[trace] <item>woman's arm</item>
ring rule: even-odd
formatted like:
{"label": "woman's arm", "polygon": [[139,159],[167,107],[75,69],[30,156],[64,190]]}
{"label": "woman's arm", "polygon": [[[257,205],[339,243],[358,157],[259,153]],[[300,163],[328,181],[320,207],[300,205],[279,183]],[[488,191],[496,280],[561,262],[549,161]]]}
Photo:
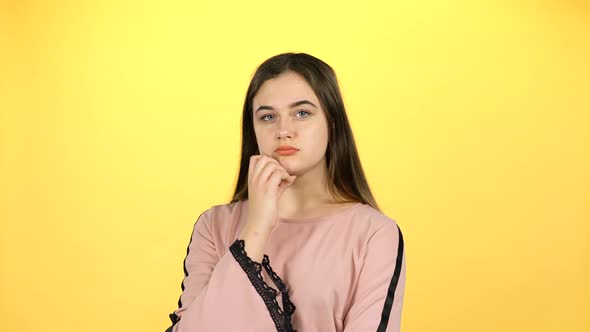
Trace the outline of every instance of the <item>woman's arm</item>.
{"label": "woman's arm", "polygon": [[353,295],[352,303],[347,314],[344,319],[344,332],[362,332],[367,331],[390,332],[399,332],[401,327],[401,321],[405,284],[405,260],[404,243],[401,230],[395,222],[391,222],[382,227],[369,239],[365,259]]}
{"label": "woman's arm", "polygon": [[262,264],[251,260],[244,246],[244,241],[236,240],[218,261],[210,230],[211,209],[198,216],[187,250],[187,255],[184,261],[185,276],[181,284],[182,290],[177,309],[169,315],[172,323],[166,332],[213,331],[236,331],[244,329],[266,331],[290,331],[286,326],[285,317],[276,300],[278,292],[263,281],[261,273]]}
{"label": "woman's arm", "polygon": [[245,249],[249,256],[252,260],[257,262],[261,262],[263,258],[263,251],[269,236],[269,231],[261,231],[251,228],[249,224],[246,224],[238,238],[239,239],[243,239],[245,242]]}

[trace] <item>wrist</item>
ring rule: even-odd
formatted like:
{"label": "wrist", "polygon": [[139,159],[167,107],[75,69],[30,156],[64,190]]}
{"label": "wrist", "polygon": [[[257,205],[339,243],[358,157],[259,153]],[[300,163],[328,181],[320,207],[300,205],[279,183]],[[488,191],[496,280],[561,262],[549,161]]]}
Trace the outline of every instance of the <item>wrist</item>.
{"label": "wrist", "polygon": [[264,239],[268,238],[272,230],[263,228],[254,227],[247,225],[242,229],[242,230],[240,234],[240,238],[242,238],[246,236],[253,238],[260,239]]}
{"label": "wrist", "polygon": [[247,256],[254,261],[261,263],[264,255],[263,251],[268,238],[267,232],[259,231],[250,229],[246,227],[239,235],[238,239],[243,240],[245,244],[245,249]]}

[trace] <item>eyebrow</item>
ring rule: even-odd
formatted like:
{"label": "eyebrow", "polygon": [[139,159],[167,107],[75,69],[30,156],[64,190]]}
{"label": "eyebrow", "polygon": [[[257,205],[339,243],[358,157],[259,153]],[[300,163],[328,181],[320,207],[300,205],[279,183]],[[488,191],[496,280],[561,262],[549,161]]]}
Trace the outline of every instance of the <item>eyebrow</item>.
{"label": "eyebrow", "polygon": [[[301,105],[305,104],[309,104],[310,105],[317,108],[318,107],[311,102],[307,100],[302,100],[293,103],[288,107],[292,108]],[[259,107],[258,107],[255,112],[257,112],[261,110],[274,110],[274,108],[270,106],[263,105]]]}

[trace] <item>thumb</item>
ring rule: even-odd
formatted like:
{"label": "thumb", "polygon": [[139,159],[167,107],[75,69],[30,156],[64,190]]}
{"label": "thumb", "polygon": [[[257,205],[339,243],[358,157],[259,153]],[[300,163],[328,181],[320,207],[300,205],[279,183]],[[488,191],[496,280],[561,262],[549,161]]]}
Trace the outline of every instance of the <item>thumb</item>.
{"label": "thumb", "polygon": [[279,195],[283,193],[286,189],[289,186],[293,183],[296,177],[296,175],[292,175],[286,180],[281,182],[278,189],[279,193]]}

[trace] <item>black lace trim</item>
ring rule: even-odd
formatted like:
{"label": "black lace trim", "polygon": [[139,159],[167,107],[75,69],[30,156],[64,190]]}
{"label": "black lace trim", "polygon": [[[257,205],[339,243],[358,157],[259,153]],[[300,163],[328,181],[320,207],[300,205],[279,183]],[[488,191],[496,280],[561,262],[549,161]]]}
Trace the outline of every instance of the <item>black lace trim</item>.
{"label": "black lace trim", "polygon": [[290,301],[288,293],[289,289],[288,288],[277,274],[275,273],[270,264],[269,257],[265,254],[263,258],[262,264],[274,283],[281,292],[282,294],[282,301],[284,312],[284,318],[287,331],[297,331],[292,329],[291,322],[291,317],[295,310],[296,310],[296,306]]}
{"label": "black lace trim", "polygon": [[[298,332],[292,329],[291,322],[291,316],[295,309],[295,307],[290,301],[288,297],[288,289],[282,281],[271,268],[268,256],[264,254],[263,264],[253,261],[247,254],[245,250],[245,241],[242,239],[236,239],[230,247],[230,251],[247,275],[252,284],[265,303],[276,327],[278,332]],[[282,293],[284,312],[280,307],[276,299],[278,292],[273,288],[267,285],[261,274],[263,265],[273,281]]]}

